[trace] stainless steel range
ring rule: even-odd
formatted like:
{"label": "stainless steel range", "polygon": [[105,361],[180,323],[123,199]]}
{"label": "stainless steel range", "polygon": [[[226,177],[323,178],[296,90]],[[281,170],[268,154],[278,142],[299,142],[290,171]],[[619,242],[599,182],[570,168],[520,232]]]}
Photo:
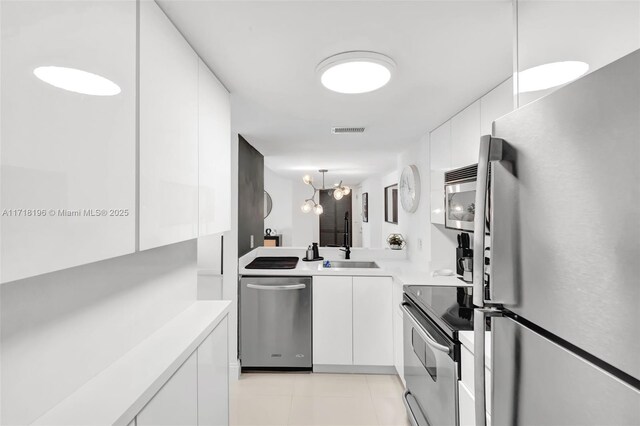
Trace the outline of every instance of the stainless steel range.
{"label": "stainless steel range", "polygon": [[467,287],[405,286],[402,307],[404,314],[404,370],[406,385],[404,400],[412,426],[444,425],[459,425],[458,412],[458,387],[457,382],[460,378],[460,343],[458,339],[459,330],[473,330],[473,308],[471,288]]}

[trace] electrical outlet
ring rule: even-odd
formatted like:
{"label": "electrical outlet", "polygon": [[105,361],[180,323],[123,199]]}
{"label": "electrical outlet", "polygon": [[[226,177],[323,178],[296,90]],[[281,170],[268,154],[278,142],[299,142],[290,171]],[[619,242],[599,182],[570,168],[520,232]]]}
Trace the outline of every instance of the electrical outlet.
{"label": "electrical outlet", "polygon": [[418,250],[421,251],[422,251],[423,247],[423,242],[421,238],[420,237],[417,241],[418,245]]}
{"label": "electrical outlet", "polygon": [[254,247],[254,235],[251,235],[250,238],[250,248],[253,249]]}

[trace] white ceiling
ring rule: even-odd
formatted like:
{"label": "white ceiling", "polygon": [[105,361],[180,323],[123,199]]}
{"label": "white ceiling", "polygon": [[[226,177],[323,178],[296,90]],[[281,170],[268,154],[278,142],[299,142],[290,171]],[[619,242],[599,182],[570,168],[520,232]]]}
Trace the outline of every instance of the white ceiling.
{"label": "white ceiling", "polygon": [[[298,178],[306,172],[327,168],[333,176],[344,176],[346,182],[354,184],[371,175],[389,171],[396,166],[396,155],[410,144],[507,78],[512,73],[512,20],[511,1],[271,1],[159,0],[160,5],[200,55],[232,93],[232,127],[265,155],[265,164],[280,174]],[[347,95],[330,92],[321,86],[314,68],[326,57],[349,50],[368,50],[382,53],[394,59],[398,65],[390,83],[378,91],[356,95]],[[331,126],[366,126],[366,131],[359,135],[331,135]]]}

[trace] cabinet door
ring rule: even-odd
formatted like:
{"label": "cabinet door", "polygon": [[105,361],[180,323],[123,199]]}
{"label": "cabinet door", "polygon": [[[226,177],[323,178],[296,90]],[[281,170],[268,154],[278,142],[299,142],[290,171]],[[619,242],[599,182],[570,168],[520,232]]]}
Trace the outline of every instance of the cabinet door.
{"label": "cabinet door", "polygon": [[444,172],[437,170],[435,171],[431,171],[431,178],[430,183],[431,187],[430,196],[430,216],[432,224],[437,224],[444,225],[445,220],[444,207],[445,192],[444,189]]}
{"label": "cabinet door", "polygon": [[313,282],[313,363],[320,365],[349,365],[353,364],[352,345],[352,308],[352,277],[335,277],[315,276]]}
{"label": "cabinet door", "polygon": [[198,380],[197,386],[198,392],[197,398],[198,404],[198,426],[228,425],[229,419],[229,394],[227,322],[226,316],[204,341],[197,350]]}
{"label": "cabinet door", "polygon": [[481,125],[481,135],[487,135],[492,134],[492,123],[499,118],[513,111],[514,110],[513,77],[509,78],[480,99]]}
{"label": "cabinet door", "polygon": [[[0,209],[6,213],[1,216],[2,283],[131,253],[135,250],[136,32],[136,2],[132,0],[115,2],[2,2],[1,24],[2,32],[0,51],[2,55],[1,138]],[[81,84],[73,90],[65,90],[36,78],[35,69],[44,66],[72,68],[101,76],[116,84],[121,91],[104,97],[75,91],[91,92],[95,87],[89,84]],[[107,210],[107,215],[96,215],[99,210]],[[54,77],[50,73],[42,78]]]}
{"label": "cabinet door", "polygon": [[230,229],[231,177],[231,156],[230,111],[229,94],[223,86],[204,63],[199,58],[198,93],[198,133],[199,155],[199,232],[200,236],[224,232]]}
{"label": "cabinet door", "polygon": [[451,121],[448,121],[443,124],[431,132],[430,133],[430,167],[432,171],[437,170],[449,170],[451,167]]}
{"label": "cabinet door", "polygon": [[353,277],[353,365],[394,366],[392,310],[392,279],[388,277]]}
{"label": "cabinet door", "polygon": [[140,142],[139,166],[140,170],[140,203],[139,246],[143,250],[198,237],[198,57],[154,1],[141,1],[140,6]]}
{"label": "cabinet door", "polygon": [[460,380],[458,383],[459,390],[459,420],[460,426],[475,426],[475,404],[473,395]]}
{"label": "cabinet door", "polygon": [[136,418],[136,426],[157,426],[172,425],[189,426],[198,424],[198,365],[196,353],[194,352],[140,412]]}
{"label": "cabinet door", "polygon": [[479,142],[481,134],[480,129],[480,100],[478,100],[466,108],[451,119],[451,154],[452,162],[451,167],[455,169],[473,164],[478,162],[479,146]]}
{"label": "cabinet door", "polygon": [[403,313],[393,313],[393,324],[394,356],[394,364],[398,375],[401,379],[404,385],[405,382],[404,373],[404,354],[403,331]]}

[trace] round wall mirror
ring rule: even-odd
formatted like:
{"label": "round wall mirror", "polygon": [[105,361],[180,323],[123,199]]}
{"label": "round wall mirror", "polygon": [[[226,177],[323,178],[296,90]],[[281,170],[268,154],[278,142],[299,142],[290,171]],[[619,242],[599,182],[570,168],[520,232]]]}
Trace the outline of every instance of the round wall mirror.
{"label": "round wall mirror", "polygon": [[268,217],[272,210],[272,199],[268,192],[264,190],[264,218]]}

